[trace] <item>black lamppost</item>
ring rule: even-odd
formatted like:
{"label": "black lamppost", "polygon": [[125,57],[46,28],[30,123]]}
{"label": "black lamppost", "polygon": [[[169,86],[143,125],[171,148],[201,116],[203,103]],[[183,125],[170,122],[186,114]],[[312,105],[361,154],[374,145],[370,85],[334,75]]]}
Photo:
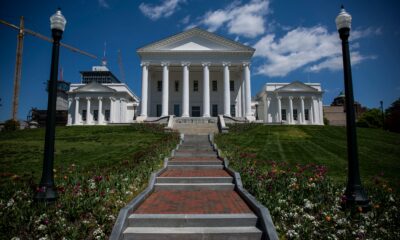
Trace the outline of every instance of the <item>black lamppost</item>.
{"label": "black lamppost", "polygon": [[381,110],[382,124],[382,128],[385,129],[385,122],[384,111],[383,106],[383,102],[381,99],[380,104]]}
{"label": "black lamppost", "polygon": [[342,6],[341,12],[339,14],[336,18],[336,24],[342,43],[343,62],[344,74],[345,99],[346,115],[347,146],[348,156],[348,173],[347,186],[345,192],[346,199],[343,202],[343,207],[346,208],[354,206],[359,206],[366,210],[370,208],[369,200],[365,191],[362,186],[359,171],[358,152],[356,128],[355,122],[354,99],[353,92],[351,68],[349,45],[348,39],[350,34],[351,22],[352,18],[350,14],[348,14]]}
{"label": "black lamppost", "polygon": [[44,149],[43,168],[42,175],[39,188],[34,197],[35,201],[43,201],[48,202],[55,201],[58,196],[54,183],[54,175],[53,171],[55,138],[56,107],[57,89],[58,69],[60,41],[66,24],[66,21],[59,8],[56,13],[50,17],[51,26],[53,41],[50,78],[48,92],[48,102],[46,122],[45,143]]}

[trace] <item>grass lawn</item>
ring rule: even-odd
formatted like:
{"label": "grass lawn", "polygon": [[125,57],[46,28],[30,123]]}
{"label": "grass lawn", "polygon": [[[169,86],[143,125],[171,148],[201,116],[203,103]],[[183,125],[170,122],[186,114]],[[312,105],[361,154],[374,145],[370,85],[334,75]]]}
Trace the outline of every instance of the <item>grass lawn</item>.
{"label": "grass lawn", "polygon": [[35,129],[12,132],[0,132],[0,240],[13,238],[24,239],[101,239],[105,239],[110,234],[119,210],[146,187],[150,174],[157,169],[161,168],[164,156],[169,156],[171,150],[180,141],[177,133],[164,133],[163,126],[152,124],[137,124],[130,126],[57,127],[56,132],[55,173],[55,181],[59,196],[57,202],[50,205],[38,204],[32,201],[35,191],[41,191],[37,186],[40,180],[42,169],[44,137],[44,129]]}
{"label": "grass lawn", "polygon": [[[82,170],[92,170],[110,167],[126,160],[131,160],[135,153],[137,153],[146,148],[149,144],[153,144],[165,137],[164,132],[151,132],[133,127],[129,126],[93,126],[89,127],[79,126],[74,127],[57,127],[56,132],[55,161],[55,169],[66,168],[72,164],[79,165]],[[0,133],[0,168],[2,173],[1,183],[7,181],[9,176],[15,174],[22,177],[27,177],[33,174],[35,180],[39,181],[42,169],[45,129],[33,129],[21,131]]]}
{"label": "grass lawn", "polygon": [[[328,170],[327,174],[336,181],[345,182],[347,175],[347,155],[346,132],[344,127],[324,126],[281,126],[253,125],[232,125],[228,134],[218,135],[217,140],[218,145],[225,151],[236,151],[240,153],[249,153],[247,156],[241,156],[245,159],[256,160],[259,167],[269,167],[269,161],[286,162],[290,165],[313,163],[326,166]],[[375,129],[357,128],[358,137],[360,170],[363,181],[369,182],[372,181],[374,176],[378,176],[390,182],[393,187],[399,189],[400,183],[400,134],[393,133]]]}
{"label": "grass lawn", "polygon": [[400,231],[398,225],[400,212],[399,170],[400,164],[400,134],[396,134],[374,129],[358,129],[360,167],[362,178],[371,208],[363,208],[356,206],[352,206],[343,211],[342,206],[348,204],[350,199],[344,195],[346,183],[347,166],[346,135],[345,128],[329,126],[271,126],[255,124],[238,124],[230,126],[230,133],[217,135],[215,140],[225,156],[229,159],[231,167],[240,173],[243,186],[261,202],[270,212],[280,239],[400,239]]}

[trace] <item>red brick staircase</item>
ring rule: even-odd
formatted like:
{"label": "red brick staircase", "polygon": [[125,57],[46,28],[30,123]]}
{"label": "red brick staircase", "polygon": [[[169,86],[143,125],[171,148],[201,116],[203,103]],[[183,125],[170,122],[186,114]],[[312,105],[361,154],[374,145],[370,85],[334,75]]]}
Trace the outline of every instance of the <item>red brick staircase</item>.
{"label": "red brick staircase", "polygon": [[[232,172],[228,172],[224,165],[223,159],[219,158],[209,142],[208,136],[190,135],[184,137],[184,141],[174,153],[173,157],[169,159],[167,166],[155,176],[152,189],[144,196],[139,196],[141,201],[137,200],[125,214],[120,215],[110,239],[235,239],[275,239],[276,233],[266,233],[265,227],[252,209],[256,209],[250,200],[236,188]],[[126,217],[125,223],[120,219]]]}

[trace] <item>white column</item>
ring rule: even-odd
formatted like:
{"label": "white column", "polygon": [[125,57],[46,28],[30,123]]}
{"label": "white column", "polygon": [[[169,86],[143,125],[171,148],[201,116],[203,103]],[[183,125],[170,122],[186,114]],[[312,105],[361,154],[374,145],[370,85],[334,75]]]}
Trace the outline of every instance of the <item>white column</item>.
{"label": "white column", "polygon": [[[146,117],[147,117],[148,91],[148,68],[149,64],[147,63],[143,63],[141,64],[142,70],[142,92],[141,111],[141,116]],[[111,108],[110,110],[110,121],[111,119]]]}
{"label": "white column", "polygon": [[314,117],[314,122],[315,124],[319,124],[319,120],[320,122],[318,112],[317,98],[314,95],[312,98],[313,111]]}
{"label": "white column", "polygon": [[304,96],[300,96],[301,106],[301,115],[300,122],[301,124],[305,124],[305,115],[304,100]]}
{"label": "white column", "polygon": [[67,126],[73,125],[72,124],[72,103],[73,99],[72,98],[68,98],[68,111],[67,122]]}
{"label": "white column", "polygon": [[244,70],[245,83],[245,87],[246,109],[246,117],[252,117],[251,106],[251,94],[250,77],[250,71],[249,67],[250,65],[249,63],[245,63],[243,64]]}
{"label": "white column", "polygon": [[227,116],[231,116],[230,111],[230,74],[229,69],[230,63],[223,63],[224,82],[224,115]]}
{"label": "white column", "polygon": [[291,96],[288,97],[289,101],[289,116],[288,120],[289,124],[293,124],[294,121],[293,116],[293,97]]}
{"label": "white column", "polygon": [[271,99],[270,97],[265,96],[265,100],[264,113],[264,122],[268,123],[269,121],[268,116],[268,112]]}
{"label": "white column", "polygon": [[209,77],[209,69],[210,63],[204,63],[202,64],[203,68],[203,117],[210,117],[210,96]]}
{"label": "white column", "polygon": [[189,63],[185,62],[187,63],[182,63],[183,69],[183,84],[182,105],[182,117],[189,117],[189,69],[190,63]]}
{"label": "white column", "polygon": [[110,97],[110,113],[109,122],[112,123],[114,122],[114,111],[115,113],[114,104],[114,98],[112,97]]}
{"label": "white column", "polygon": [[281,96],[277,96],[278,112],[278,117],[277,121],[278,123],[282,122],[282,118],[281,113],[282,115],[281,106]]}
{"label": "white column", "polygon": [[91,103],[91,97],[86,97],[87,102],[87,106],[86,115],[87,113],[86,120],[86,124],[91,124],[92,122],[92,117],[90,109]]}
{"label": "white column", "polygon": [[246,97],[245,93],[246,95],[245,88],[245,79],[244,81],[245,77],[244,71],[243,69],[242,76],[241,92],[242,96],[241,94],[242,100],[242,117],[245,117],[246,115]]}
{"label": "white column", "polygon": [[74,124],[77,125],[80,123],[80,119],[79,106],[79,97],[75,97],[75,109]]}
{"label": "white column", "polygon": [[102,111],[102,97],[98,97],[98,123],[99,125],[103,124],[104,119]]}
{"label": "white column", "polygon": [[163,67],[163,73],[162,92],[162,115],[160,116],[167,116],[169,115],[168,111],[169,99],[169,68],[168,70],[169,64],[170,63],[164,62],[160,65]]}
{"label": "white column", "polygon": [[313,99],[314,98],[313,96],[310,100],[310,112],[309,110],[310,114],[309,112],[311,123],[312,124],[316,123],[315,122],[314,108]]}
{"label": "white column", "polygon": [[320,115],[319,114],[320,118],[320,124],[322,125],[324,124],[323,113],[323,109],[322,98],[320,98],[322,97],[318,98],[319,107],[319,111]]}

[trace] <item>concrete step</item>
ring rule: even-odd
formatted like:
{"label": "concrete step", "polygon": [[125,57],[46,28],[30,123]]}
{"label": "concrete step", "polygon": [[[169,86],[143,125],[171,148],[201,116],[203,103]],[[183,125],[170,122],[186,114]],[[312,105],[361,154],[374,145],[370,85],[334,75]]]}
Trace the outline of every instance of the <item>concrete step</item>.
{"label": "concrete step", "polygon": [[207,160],[195,161],[197,160],[191,161],[177,161],[171,160],[170,162],[169,160],[169,165],[202,165],[222,165],[222,161],[218,160]]}
{"label": "concrete step", "polygon": [[213,151],[213,149],[211,145],[209,144],[201,144],[203,145],[197,144],[199,145],[191,144],[187,144],[183,143],[183,144],[179,146],[178,150],[186,150],[191,151],[198,150],[200,151],[209,150]]}
{"label": "concrete step", "polygon": [[193,150],[195,151],[190,150],[186,150],[178,149],[179,150],[175,151],[175,156],[178,157],[215,157],[217,156],[216,152],[212,151],[211,149],[207,150]]}
{"label": "concrete step", "polygon": [[153,186],[155,187],[155,191],[160,190],[233,190],[235,185],[231,183],[157,183]]}
{"label": "concrete step", "polygon": [[131,214],[128,219],[130,227],[205,227],[209,226],[228,227],[251,227],[256,225],[257,220],[257,216],[251,213],[247,213],[243,214]]}
{"label": "concrete step", "polygon": [[255,227],[185,227],[181,228],[165,227],[128,227],[124,232],[124,239],[127,240],[133,239],[146,240],[174,240],[178,239],[193,240],[219,240],[224,239],[247,240],[257,240],[261,239],[262,232]]}
{"label": "concrete step", "polygon": [[157,183],[232,183],[233,179],[232,177],[157,177],[156,180]]}
{"label": "concrete step", "polygon": [[209,169],[222,169],[225,167],[222,164],[218,165],[187,165],[189,164],[183,165],[179,165],[171,164],[171,161],[168,165],[167,169],[185,169],[192,170]]}

